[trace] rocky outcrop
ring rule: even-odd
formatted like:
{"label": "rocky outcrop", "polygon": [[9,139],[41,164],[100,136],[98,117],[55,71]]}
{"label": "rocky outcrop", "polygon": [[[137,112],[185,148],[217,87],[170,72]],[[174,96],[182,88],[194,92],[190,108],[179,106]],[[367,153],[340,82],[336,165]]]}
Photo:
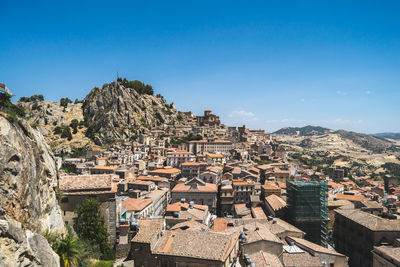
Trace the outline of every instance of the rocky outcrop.
{"label": "rocky outcrop", "polygon": [[52,249],[46,239],[41,235],[25,229],[21,228],[21,224],[14,222],[8,218],[6,219],[0,220],[0,266],[8,266],[12,267],[17,266],[60,266],[59,257]]}
{"label": "rocky outcrop", "polygon": [[[26,114],[26,118],[33,122],[35,122],[40,125],[59,126],[63,125],[64,119],[68,119],[68,113],[66,113],[67,109],[69,110],[74,109],[75,106],[79,107],[76,109],[80,110],[80,104],[69,104],[66,110],[64,107],[60,106],[60,103],[51,101],[39,101],[37,102],[16,102],[17,105],[24,108]],[[43,135],[49,134],[45,131],[41,131]],[[83,115],[79,116],[83,119]]]}
{"label": "rocky outcrop", "polygon": [[161,97],[145,94],[139,94],[134,88],[126,88],[118,82],[114,82],[109,84],[105,84],[102,88],[95,87],[87,96],[84,100],[82,107],[84,116],[89,123],[89,132],[97,144],[102,145],[118,140],[125,140],[130,139],[139,133],[147,131],[154,127],[160,127],[164,125],[178,124],[184,121],[184,113],[177,111],[173,104],[167,104],[165,100]]}
{"label": "rocky outcrop", "polygon": [[18,119],[11,123],[0,113],[0,266],[26,266],[28,262],[33,265],[58,266],[58,257],[51,249],[45,238],[40,235],[46,229],[61,232],[65,231],[60,209],[56,199],[56,192],[58,173],[54,157],[41,133],[31,127],[26,120]]}
{"label": "rocky outcrop", "polygon": [[39,101],[37,102],[18,102],[15,104],[25,109],[26,114],[25,118],[40,131],[45,138],[47,142],[52,148],[53,152],[56,154],[65,153],[69,153],[76,148],[86,147],[92,150],[96,150],[98,149],[90,139],[85,136],[86,129],[85,125],[80,124],[77,132],[72,134],[72,140],[68,140],[67,138],[61,138],[60,134],[55,134],[55,128],[61,126],[66,126],[70,125],[71,121],[76,120],[80,122],[84,120],[81,103],[74,104],[70,103],[66,108],[62,107],[59,102],[47,101]]}

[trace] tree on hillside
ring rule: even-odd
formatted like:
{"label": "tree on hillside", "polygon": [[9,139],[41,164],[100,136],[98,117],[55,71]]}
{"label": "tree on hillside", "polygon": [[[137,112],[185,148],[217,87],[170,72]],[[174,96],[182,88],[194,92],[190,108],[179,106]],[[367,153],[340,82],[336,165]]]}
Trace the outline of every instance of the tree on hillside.
{"label": "tree on hillside", "polygon": [[122,79],[123,78],[118,78],[117,81],[122,85],[125,87],[134,89],[140,94],[144,94],[153,95],[154,93],[154,91],[151,85],[149,85],[137,80],[132,81],[128,81],[126,78]]}
{"label": "tree on hillside", "polygon": [[44,96],[41,94],[38,95],[36,94],[29,97],[20,97],[19,101],[22,102],[33,102],[44,101]]}
{"label": "tree on hillside", "polygon": [[79,124],[79,121],[77,119],[73,119],[70,124],[70,126],[73,130],[73,134],[76,134],[77,132],[77,128]]}
{"label": "tree on hillside", "polygon": [[60,106],[64,107],[65,108],[67,107],[69,103],[72,103],[72,99],[71,101],[68,97],[66,98],[61,98],[60,101]]}
{"label": "tree on hillside", "polygon": [[93,245],[98,245],[102,255],[101,259],[113,259],[114,257],[113,252],[108,243],[108,234],[103,217],[100,213],[100,203],[97,199],[93,198],[86,198],[77,208],[75,212],[77,215],[74,219],[74,229],[80,238],[87,240]]}

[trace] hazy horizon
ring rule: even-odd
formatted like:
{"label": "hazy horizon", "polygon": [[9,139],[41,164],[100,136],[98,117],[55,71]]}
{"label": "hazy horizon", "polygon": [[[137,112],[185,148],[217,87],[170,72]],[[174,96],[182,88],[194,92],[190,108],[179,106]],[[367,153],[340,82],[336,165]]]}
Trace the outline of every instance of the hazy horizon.
{"label": "hazy horizon", "polygon": [[363,133],[400,132],[400,109],[398,105],[400,97],[400,17],[400,3],[396,1],[375,2],[371,1],[337,1],[330,3],[311,1],[288,3],[265,1],[255,1],[247,4],[228,1],[204,1],[197,3],[183,1],[146,3],[131,1],[112,3],[99,1],[93,3],[74,1],[61,3],[49,1],[29,2],[1,1],[2,18],[0,52],[0,82],[5,83],[16,96],[14,102],[24,95],[43,94],[46,100],[57,101],[62,97],[83,99],[92,88],[115,80],[117,75],[133,80],[137,79],[149,84],[169,102],[174,102],[179,110],[202,114],[204,109],[210,109],[219,116],[224,124],[237,126],[245,124],[251,128],[262,128],[269,132],[285,127],[313,125],[334,129],[344,129]]}

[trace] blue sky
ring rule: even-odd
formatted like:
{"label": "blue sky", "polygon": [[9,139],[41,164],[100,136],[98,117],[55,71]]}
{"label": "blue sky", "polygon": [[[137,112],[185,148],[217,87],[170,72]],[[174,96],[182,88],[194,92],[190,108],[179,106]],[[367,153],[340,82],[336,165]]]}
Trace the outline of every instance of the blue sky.
{"label": "blue sky", "polygon": [[335,129],[345,129],[368,133],[391,131],[400,132],[400,1],[160,1],[0,1],[1,20],[0,27],[0,82],[4,82],[17,97],[41,93],[48,100],[58,100],[62,97],[82,99],[95,86],[114,80],[118,71],[120,76],[140,80],[150,84],[169,101],[173,101],[179,110],[191,110],[200,115],[204,109],[212,109],[228,125],[246,125],[271,131],[287,126],[319,125]]}

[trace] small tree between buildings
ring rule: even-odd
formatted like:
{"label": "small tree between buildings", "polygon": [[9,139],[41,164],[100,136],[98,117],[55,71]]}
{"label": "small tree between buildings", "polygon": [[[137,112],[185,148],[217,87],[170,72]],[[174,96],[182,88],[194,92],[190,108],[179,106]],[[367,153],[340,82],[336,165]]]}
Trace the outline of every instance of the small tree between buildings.
{"label": "small tree between buildings", "polygon": [[93,198],[86,198],[77,208],[75,212],[77,216],[74,219],[74,229],[79,237],[80,238],[88,241],[94,246],[98,246],[101,254],[102,254],[101,258],[107,260],[115,259],[114,253],[110,246],[108,242],[108,234],[103,217],[100,213],[100,203],[97,199]]}

